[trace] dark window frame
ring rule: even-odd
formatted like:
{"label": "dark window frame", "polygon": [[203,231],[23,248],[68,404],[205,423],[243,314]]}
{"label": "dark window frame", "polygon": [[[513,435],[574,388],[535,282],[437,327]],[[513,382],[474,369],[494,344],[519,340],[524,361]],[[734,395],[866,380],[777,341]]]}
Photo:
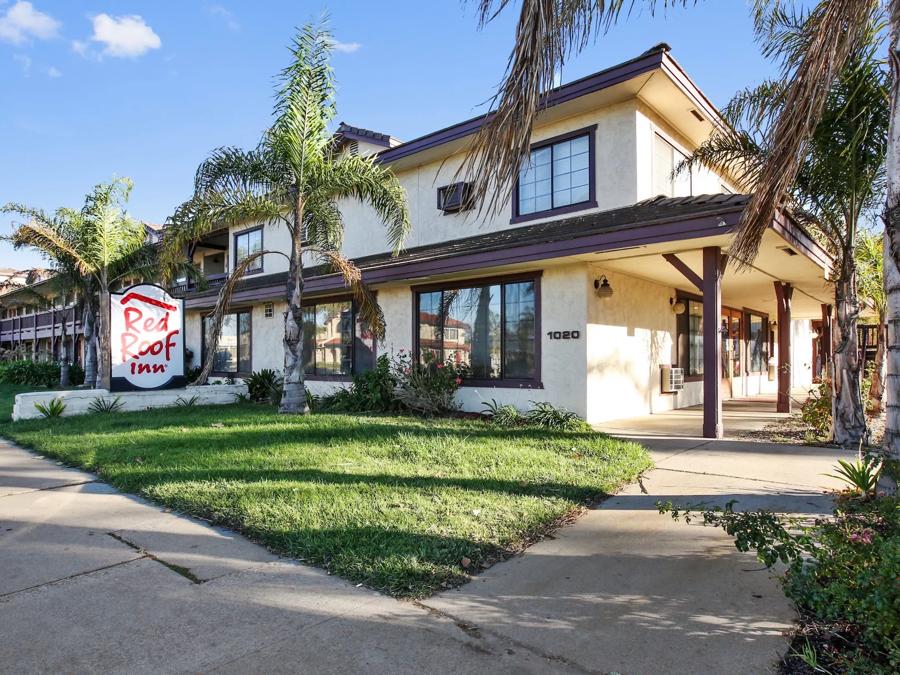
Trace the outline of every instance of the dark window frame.
{"label": "dark window frame", "polygon": [[[702,305],[703,301],[702,296],[679,291],[676,295],[676,301],[686,302],[685,313],[676,316],[676,365],[684,369],[684,382],[695,382],[703,380],[703,374],[695,375],[689,375],[690,344],[689,341],[689,332],[685,332],[684,328],[686,323],[689,319],[690,313],[689,303],[692,302]],[[682,338],[683,334],[687,340],[687,351],[682,354]]]}
{"label": "dark window frame", "polygon": [[[239,308],[226,312],[226,315],[231,314],[247,314],[249,322],[249,352],[248,356],[249,370],[245,371],[238,370],[234,371],[211,371],[210,375],[216,377],[221,377],[242,378],[249,377],[253,371],[253,329],[252,308],[248,307],[244,308]],[[206,360],[207,343],[206,334],[206,319],[214,314],[212,312],[201,315],[201,366]],[[240,355],[238,355],[238,364],[240,364]]]}
{"label": "dark window frame", "polygon": [[[260,234],[260,250],[264,250],[264,228],[261,226],[256,226],[239,231],[234,232],[232,241],[233,245],[233,253],[232,258],[233,264],[232,271],[236,268],[239,263],[237,242],[240,237],[248,235],[258,231]],[[246,271],[244,275],[258,274],[264,272],[264,255],[259,260],[260,268]]]}
{"label": "dark window frame", "polygon": [[[344,294],[312,298],[302,302],[301,311],[322,304],[328,304],[340,302],[351,302],[351,324],[352,328],[351,345],[351,374],[325,375],[312,374],[304,372],[304,379],[308,381],[337,382],[351,382],[355,375],[362,374],[357,369],[357,339],[356,329],[359,312],[357,301],[351,296]],[[378,357],[378,340],[372,339],[373,363]],[[305,362],[302,344],[301,346],[301,361]]]}
{"label": "dark window frame", "polygon": [[[772,355],[769,346],[769,341],[770,321],[768,313],[762,312],[749,308],[743,308],[745,320],[745,333],[742,341],[744,346],[746,367],[744,374],[749,375],[758,375],[767,373],[768,369],[768,360]],[[764,349],[762,366],[761,370],[751,370],[750,337],[750,316],[754,316],[762,319],[762,325],[760,337]]]}
{"label": "dark window frame", "polygon": [[[597,207],[596,194],[596,137],[597,123],[589,126],[542,140],[531,145],[529,149],[529,158],[531,152],[568,140],[584,136],[588,136],[588,155],[589,191],[588,200],[576,203],[527,214],[519,214],[519,177],[517,172],[514,182],[512,194],[512,216],[510,223],[512,224],[591,209]],[[551,202],[553,193],[553,173],[552,166],[553,160],[551,155]]]}
{"label": "dark window frame", "polygon": [[432,292],[474,288],[491,285],[501,285],[500,305],[501,309],[500,351],[502,364],[505,354],[506,333],[505,326],[505,297],[504,284],[530,281],[534,283],[535,309],[534,328],[535,332],[534,343],[534,378],[514,378],[480,379],[464,378],[461,387],[482,387],[532,389],[543,389],[541,362],[542,335],[541,326],[541,270],[519,274],[478,278],[412,286],[412,356],[416,363],[420,358],[420,350],[419,299],[420,295]]}

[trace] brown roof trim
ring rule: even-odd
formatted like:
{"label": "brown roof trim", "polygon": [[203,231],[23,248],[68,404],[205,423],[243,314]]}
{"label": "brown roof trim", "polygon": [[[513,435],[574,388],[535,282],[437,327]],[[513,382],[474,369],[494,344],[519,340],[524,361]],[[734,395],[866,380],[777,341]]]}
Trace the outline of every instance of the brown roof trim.
{"label": "brown roof trim", "polygon": [[[658,46],[640,56],[548,91],[542,98],[541,107],[548,108],[591,93],[599,91],[661,67],[666,56],[664,47]],[[493,113],[487,113],[444,128],[385,150],[377,155],[380,162],[391,162],[402,158],[467,136],[477,132],[486,121],[492,117]]]}
{"label": "brown roof trim", "polygon": [[[644,245],[717,236],[733,232],[739,221],[749,197],[729,194],[678,198],[658,197],[627,207],[497,231],[442,243],[409,249],[398,256],[381,254],[355,259],[367,284],[377,284],[517,264],[635,247]],[[284,298],[286,272],[242,281],[233,297],[234,304]],[[793,221],[780,216],[772,226],[777,233],[825,270],[831,268],[828,254]],[[320,266],[305,270],[305,292],[312,294],[332,293],[344,288],[343,277]],[[185,300],[186,308],[208,307],[215,303],[217,290],[188,295]]]}

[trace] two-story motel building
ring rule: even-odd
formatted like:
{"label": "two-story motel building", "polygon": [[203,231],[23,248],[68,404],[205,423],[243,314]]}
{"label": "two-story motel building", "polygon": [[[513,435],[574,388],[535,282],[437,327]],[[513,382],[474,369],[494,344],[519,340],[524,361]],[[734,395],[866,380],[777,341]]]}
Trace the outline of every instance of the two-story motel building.
{"label": "two-story motel building", "polygon": [[[731,178],[702,168],[673,178],[672,169],[722,122],[717,112],[662,45],[631,60],[552,90],[533,130],[531,152],[506,209],[493,217],[465,207],[453,178],[481,118],[465,121],[404,143],[382,133],[341,124],[337,137],[345,152],[372,154],[393,170],[406,190],[413,227],[402,254],[391,257],[379,219],[363,205],[349,201],[340,205],[346,225],[344,253],[356,262],[376,294],[388,323],[385,341],[374,344],[339,276],[311,265],[305,272],[307,382],[314,394],[331,391],[372,365],[376,355],[407,350],[421,358],[426,352],[467,366],[469,376],[457,396],[464,409],[478,411],[491,399],[528,409],[531,401],[548,401],[574,411],[592,423],[704,404],[704,435],[721,435],[721,400],[779,392],[778,408],[788,408],[790,388],[810,383],[828,350],[832,290],[826,280],[832,260],[808,234],[783,213],[772,222],[752,267],[739,272],[725,264],[724,254],[747,201]],[[284,294],[287,266],[283,255],[266,256],[239,285],[217,351],[216,376],[239,377],[264,368],[282,369]],[[198,365],[203,354],[204,318],[214,307],[219,282],[248,251],[289,249],[289,234],[282,224],[222,229],[198,242],[193,255],[214,283],[206,292],[184,287],[187,342]]]}

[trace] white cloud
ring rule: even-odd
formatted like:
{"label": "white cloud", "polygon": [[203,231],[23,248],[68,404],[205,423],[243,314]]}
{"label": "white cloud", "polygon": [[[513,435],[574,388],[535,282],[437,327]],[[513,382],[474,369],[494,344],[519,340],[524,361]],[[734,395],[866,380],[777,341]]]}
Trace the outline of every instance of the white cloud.
{"label": "white cloud", "polygon": [[53,66],[49,66],[46,71],[46,75],[51,78],[58,78],[62,76],[62,72]]}
{"label": "white cloud", "polygon": [[6,12],[0,18],[0,39],[15,44],[21,44],[30,38],[45,39],[50,39],[56,36],[61,23],[47,14],[36,10],[30,2],[20,0],[8,8]]}
{"label": "white cloud", "polygon": [[221,5],[215,4],[207,7],[208,12],[213,16],[218,18],[224,21],[229,30],[236,31],[240,29],[240,24],[236,19],[231,11]]}
{"label": "white cloud", "polygon": [[81,56],[86,56],[88,52],[89,48],[86,42],[78,40],[73,40],[71,44],[72,50],[76,53]]}
{"label": "white cloud", "polygon": [[332,48],[336,51],[344,53],[353,53],[359,50],[363,46],[357,42],[347,42],[347,43],[335,40],[333,40],[332,44]]}
{"label": "white cloud", "polygon": [[31,72],[32,60],[29,56],[22,54],[14,54],[13,58],[20,66],[25,77],[29,77]]}
{"label": "white cloud", "polygon": [[[91,39],[104,45],[102,54],[115,57],[137,57],[153,49],[158,49],[161,45],[161,41],[158,35],[144,22],[143,18],[137,15],[113,17],[103,13],[93,17],[93,27],[94,31]],[[79,48],[73,42],[73,49],[80,53]]]}

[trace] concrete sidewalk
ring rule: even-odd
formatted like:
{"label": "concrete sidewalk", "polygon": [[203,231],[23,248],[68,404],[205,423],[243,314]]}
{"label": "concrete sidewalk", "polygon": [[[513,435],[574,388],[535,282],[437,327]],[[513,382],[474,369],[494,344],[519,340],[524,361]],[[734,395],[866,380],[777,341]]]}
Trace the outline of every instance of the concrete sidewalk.
{"label": "concrete sidewalk", "polygon": [[763,505],[794,512],[826,512],[821,474],[833,463],[834,451],[759,444],[653,439],[657,469],[574,524],[515,559],[495,566],[466,586],[420,603],[400,602],[328,575],[323,571],[277,557],[234,533],[168,512],[135,497],[120,494],[90,474],[65,468],[0,440],[0,672],[455,672],[618,672],[623,673],[766,672],[786,646],[780,635],[794,617],[777,584],[750,555],[737,554],[729,537],[717,530],[675,523],[655,510],[656,499],[724,501],[734,495],[743,506]]}
{"label": "concrete sidewalk", "polygon": [[413,673],[545,672],[560,665],[534,652],[461,626],[431,610],[353,586],[318,569],[279,558],[234,533],[168,512],[135,497],[120,494],[88,473],[65,468],[0,441],[0,672],[293,672],[326,673],[371,672]]}
{"label": "concrete sidewalk", "polygon": [[721,504],[736,498],[740,509],[765,508],[797,514],[828,514],[832,500],[822,490],[838,485],[820,474],[831,469],[840,452],[835,450],[732,441],[708,441],[679,438],[642,438],[641,442],[649,446],[657,466],[639,482],[603,503],[554,538],[540,542],[512,561],[493,567],[466,586],[430,599],[425,603],[455,620],[477,625],[482,632],[528,645],[584,671],[631,673],[770,673],[788,645],[781,634],[791,626],[796,614],[776,580],[752,555],[736,552],[732,539],[720,530],[676,521],[658,513],[656,502]]}

